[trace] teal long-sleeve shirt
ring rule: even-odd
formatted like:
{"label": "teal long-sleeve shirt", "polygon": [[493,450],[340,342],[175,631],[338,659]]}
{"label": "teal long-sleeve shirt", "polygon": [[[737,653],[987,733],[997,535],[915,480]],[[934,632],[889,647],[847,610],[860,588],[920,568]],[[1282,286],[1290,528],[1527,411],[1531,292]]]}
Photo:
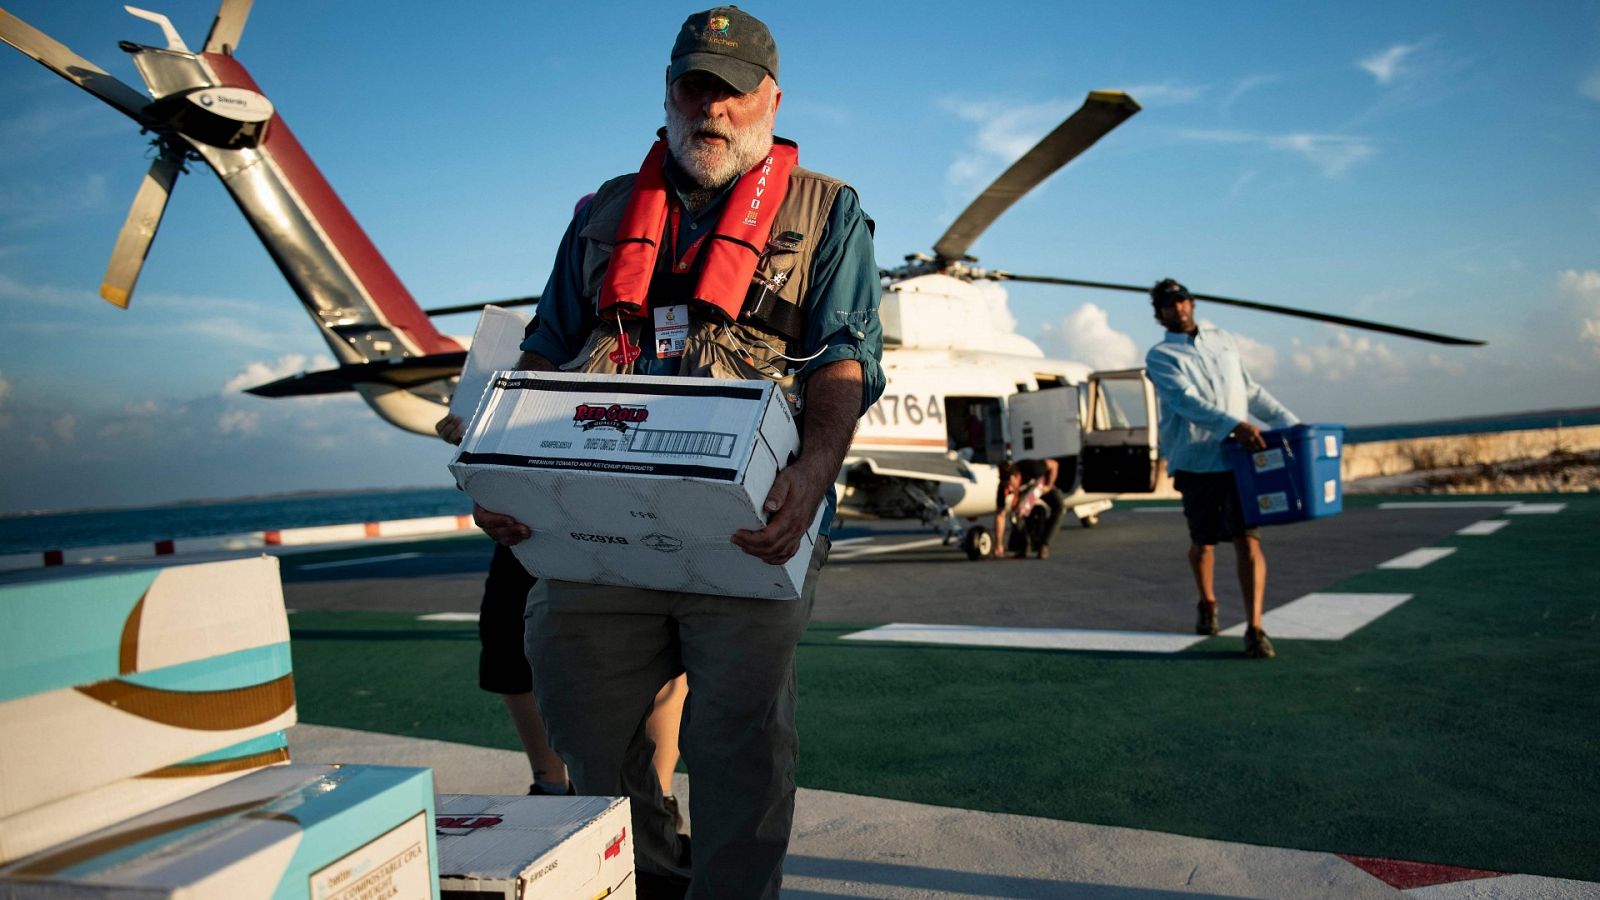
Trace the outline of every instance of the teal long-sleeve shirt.
{"label": "teal long-sleeve shirt", "polygon": [[1159,445],[1170,474],[1179,471],[1202,473],[1230,470],[1221,442],[1251,414],[1275,429],[1297,424],[1299,419],[1248,374],[1233,336],[1216,328],[1201,327],[1196,335],[1170,332],[1146,354],[1146,370],[1159,399]]}
{"label": "teal long-sleeve shirt", "polygon": [[[869,221],[852,187],[840,188],[813,259],[813,269],[801,307],[807,322],[804,338],[788,351],[794,358],[810,358],[799,370],[799,379],[839,360],[854,359],[861,365],[864,386],[860,409],[863,414],[882,394],[886,381],[881,367],[882,333],[878,313],[880,286]],[[588,204],[577,210],[559,245],[556,260],[538,305],[539,327],[522,342],[522,349],[539,354],[559,366],[568,363],[582,348],[594,324],[593,310],[586,310],[580,281],[583,246],[578,236],[588,221]],[[712,203],[695,215],[681,215],[677,247],[686,249],[697,236],[714,227],[732,184]],[[645,375],[676,375],[677,359],[657,359],[653,341],[643,341],[636,371]],[[668,165],[668,180],[682,200],[681,176]]]}

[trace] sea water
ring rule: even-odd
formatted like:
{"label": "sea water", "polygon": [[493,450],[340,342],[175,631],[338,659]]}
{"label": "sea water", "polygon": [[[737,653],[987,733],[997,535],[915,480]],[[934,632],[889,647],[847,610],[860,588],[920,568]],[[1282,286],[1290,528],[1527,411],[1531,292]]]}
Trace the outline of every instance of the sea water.
{"label": "sea water", "polygon": [[470,514],[471,499],[453,487],[311,494],[183,503],[152,507],[0,516],[0,555],[191,537],[243,533],[308,526],[370,522],[444,515]]}

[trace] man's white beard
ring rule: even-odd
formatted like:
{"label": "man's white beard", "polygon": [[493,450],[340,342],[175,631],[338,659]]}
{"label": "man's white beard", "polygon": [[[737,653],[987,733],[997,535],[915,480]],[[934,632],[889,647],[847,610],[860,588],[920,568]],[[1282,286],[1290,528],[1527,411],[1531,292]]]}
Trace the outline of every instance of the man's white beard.
{"label": "man's white beard", "polygon": [[[669,101],[666,105],[668,148],[676,161],[701,187],[714,190],[725,186],[765,159],[771,150],[773,118],[771,110],[763,120],[743,129],[735,129],[720,120],[711,120],[703,116],[690,119],[682,116]],[[726,144],[714,145],[701,139],[699,133],[709,133],[725,139]]]}

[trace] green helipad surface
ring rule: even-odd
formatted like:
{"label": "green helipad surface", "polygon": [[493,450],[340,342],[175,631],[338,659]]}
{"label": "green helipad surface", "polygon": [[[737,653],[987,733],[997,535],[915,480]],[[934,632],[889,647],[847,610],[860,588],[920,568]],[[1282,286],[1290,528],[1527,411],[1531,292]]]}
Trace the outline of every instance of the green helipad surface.
{"label": "green helipad surface", "polygon": [[[1215,638],[1179,654],[1153,655],[864,644],[839,637],[877,623],[816,623],[801,646],[801,786],[880,797],[1251,842],[1600,881],[1600,652],[1600,576],[1592,562],[1600,528],[1600,497],[1544,496],[1529,500],[1568,504],[1558,515],[1510,516],[1511,524],[1491,536],[1453,536],[1435,544],[1459,551],[1420,570],[1367,570],[1327,590],[1413,594],[1413,599],[1341,641],[1277,640],[1280,657],[1265,663],[1239,660],[1237,638]],[[426,623],[400,613],[307,613],[292,616],[297,680],[303,721],[513,749],[518,746],[497,700],[475,689],[477,645],[474,623]]]}

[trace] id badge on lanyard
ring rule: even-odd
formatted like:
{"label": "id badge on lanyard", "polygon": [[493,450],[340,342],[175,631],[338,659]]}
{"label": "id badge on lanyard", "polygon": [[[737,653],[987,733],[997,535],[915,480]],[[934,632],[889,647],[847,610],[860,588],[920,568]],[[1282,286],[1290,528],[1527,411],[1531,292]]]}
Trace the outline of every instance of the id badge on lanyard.
{"label": "id badge on lanyard", "polygon": [[656,307],[653,311],[657,358],[674,358],[682,356],[689,329],[689,312],[686,303],[663,307]]}

